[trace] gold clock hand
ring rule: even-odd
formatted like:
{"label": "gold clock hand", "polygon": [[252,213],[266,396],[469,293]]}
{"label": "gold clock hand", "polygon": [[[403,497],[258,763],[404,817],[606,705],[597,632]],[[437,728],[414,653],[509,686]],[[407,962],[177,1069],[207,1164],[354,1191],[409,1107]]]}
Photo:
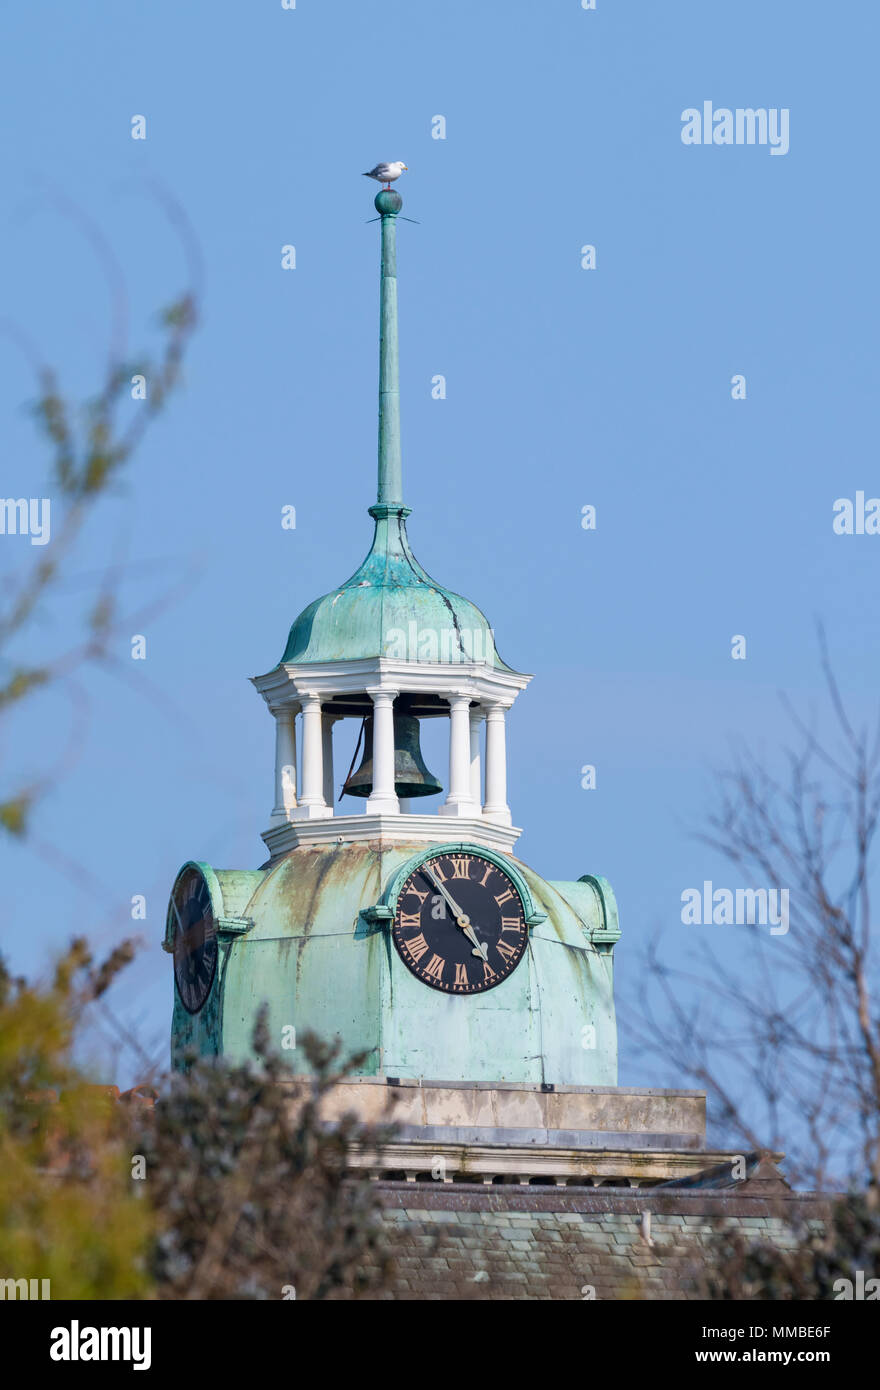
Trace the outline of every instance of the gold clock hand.
{"label": "gold clock hand", "polygon": [[474,943],[475,949],[472,953],[480,957],[485,961],[488,961],[486,942],[480,942],[472,928],[468,927],[463,929],[468,936]]}
{"label": "gold clock hand", "polygon": [[423,865],[423,871],[430,881],[442,895],[452,909],[456,917],[457,921],[461,919],[468,921],[467,915],[462,910],[454,900],[442,882],[436,877],[431,869]]}
{"label": "gold clock hand", "polygon": [[455,914],[457,924],[473,943],[476,949],[475,953],[487,961],[487,948],[485,943],[481,943],[477,937],[468,917],[456,903],[441,881],[436,877],[431,869],[423,864],[423,871],[427,877],[442,894]]}

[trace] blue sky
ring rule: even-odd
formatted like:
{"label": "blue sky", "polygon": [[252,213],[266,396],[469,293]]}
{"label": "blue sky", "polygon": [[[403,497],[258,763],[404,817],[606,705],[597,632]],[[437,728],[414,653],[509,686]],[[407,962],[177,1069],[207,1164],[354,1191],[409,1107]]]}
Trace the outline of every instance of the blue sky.
{"label": "blue sky", "polygon": [[[368,547],[375,474],[378,231],[363,168],[402,158],[406,222],[399,227],[404,475],[413,549],[429,572],[485,609],[505,660],[536,677],[510,717],[510,795],[523,858],[550,879],[605,874],[620,899],[619,990],[637,989],[640,950],[655,927],[666,927],[670,959],[686,959],[691,940],[679,921],[681,890],[710,878],[737,883],[693,838],[707,803],[711,771],[741,738],[772,751],[785,736],[779,689],[809,706],[821,696],[813,621],[823,618],[842,686],[859,712],[876,690],[878,538],[832,534],[833,500],[880,492],[874,440],[877,349],[875,64],[880,21],[868,8],[807,3],[634,3],[504,0],[322,0],[227,2],[94,0],[85,7],[35,1],[2,12],[2,319],[27,335],[76,399],[96,390],[110,338],[113,298],[82,221],[90,218],[119,262],[132,352],[157,345],[155,315],[186,283],[185,251],[154,190],[173,196],[187,215],[203,266],[203,314],[180,392],[82,538],[61,596],[42,611],[21,654],[36,660],[66,649],[108,562],[119,562],[118,601],[133,614],[165,600],[146,626],[148,660],[130,662],[128,637],[119,643],[119,670],[84,677],[74,761],[66,757],[74,706],[64,688],[39,697],[3,729],[4,788],[60,762],[57,788],[41,809],[37,843],[2,844],[3,945],[19,968],[35,970],[76,930],[108,945],[127,929],[131,894],[148,895],[147,948],[119,990],[121,1012],[149,1043],[164,1044],[171,1013],[171,968],[159,948],[168,888],[181,861],[196,857],[226,868],[257,866],[274,786],[272,721],[247,679],[274,666],[296,613],[351,573]],[[29,361],[8,332],[0,338],[4,495],[42,496],[46,455],[25,409],[35,390]],[[683,146],[680,113],[703,103],[790,109],[790,150]],[[653,1076],[622,1049],[621,1084],[678,1082],[659,1062]],[[40,553],[9,536],[0,545],[3,582]],[[747,636],[747,660],[731,660],[732,635]],[[281,270],[282,245],[296,245],[297,270]],[[583,505],[597,506],[597,531],[581,529]],[[731,377],[746,375],[747,399],[731,400]],[[580,770],[596,765],[597,790],[581,790]],[[598,248],[595,272],[580,268],[584,244]],[[130,139],[133,115],[146,116],[147,140]],[[296,506],[297,530],[281,530],[283,505]],[[447,399],[431,399],[434,374],[446,375]],[[446,140],[430,136],[435,115],[446,117]]]}

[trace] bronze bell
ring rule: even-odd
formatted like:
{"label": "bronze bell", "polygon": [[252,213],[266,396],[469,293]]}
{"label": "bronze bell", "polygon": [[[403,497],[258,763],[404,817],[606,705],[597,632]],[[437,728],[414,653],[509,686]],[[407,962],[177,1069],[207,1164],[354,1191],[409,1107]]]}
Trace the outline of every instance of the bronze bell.
{"label": "bronze bell", "polygon": [[[442,785],[427,768],[421,753],[419,737],[419,721],[416,716],[395,710],[393,716],[394,738],[394,793],[402,799],[433,795],[443,790]],[[367,798],[373,790],[373,715],[367,715],[363,723],[364,751],[360,765],[346,780],[341,794]]]}

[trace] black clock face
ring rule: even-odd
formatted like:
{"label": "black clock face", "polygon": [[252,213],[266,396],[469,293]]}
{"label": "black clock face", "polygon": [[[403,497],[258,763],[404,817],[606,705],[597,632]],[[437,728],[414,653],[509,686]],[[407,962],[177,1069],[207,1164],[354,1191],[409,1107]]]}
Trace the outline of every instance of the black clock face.
{"label": "black clock face", "polygon": [[216,969],[218,950],[216,931],[209,888],[202,874],[196,868],[190,868],[181,875],[173,889],[169,906],[169,917],[173,932],[174,954],[174,972],[178,993],[182,1003],[189,1013],[196,1013],[201,1009],[209,994]]}
{"label": "black clock face", "polygon": [[428,859],[407,878],[400,891],[391,933],[396,947],[406,967],[428,986],[452,994],[476,994],[497,986],[513,972],[525,953],[528,937],[522,901],[509,875],[479,854],[451,852]]}

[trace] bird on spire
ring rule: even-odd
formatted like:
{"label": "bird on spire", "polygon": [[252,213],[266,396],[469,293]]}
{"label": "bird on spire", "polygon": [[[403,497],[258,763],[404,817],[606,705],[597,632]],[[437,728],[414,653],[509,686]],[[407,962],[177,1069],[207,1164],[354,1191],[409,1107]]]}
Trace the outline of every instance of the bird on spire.
{"label": "bird on spire", "polygon": [[381,183],[389,190],[392,183],[397,180],[403,172],[409,168],[401,161],[388,163],[379,163],[370,171],[366,172],[363,176],[372,178]]}

